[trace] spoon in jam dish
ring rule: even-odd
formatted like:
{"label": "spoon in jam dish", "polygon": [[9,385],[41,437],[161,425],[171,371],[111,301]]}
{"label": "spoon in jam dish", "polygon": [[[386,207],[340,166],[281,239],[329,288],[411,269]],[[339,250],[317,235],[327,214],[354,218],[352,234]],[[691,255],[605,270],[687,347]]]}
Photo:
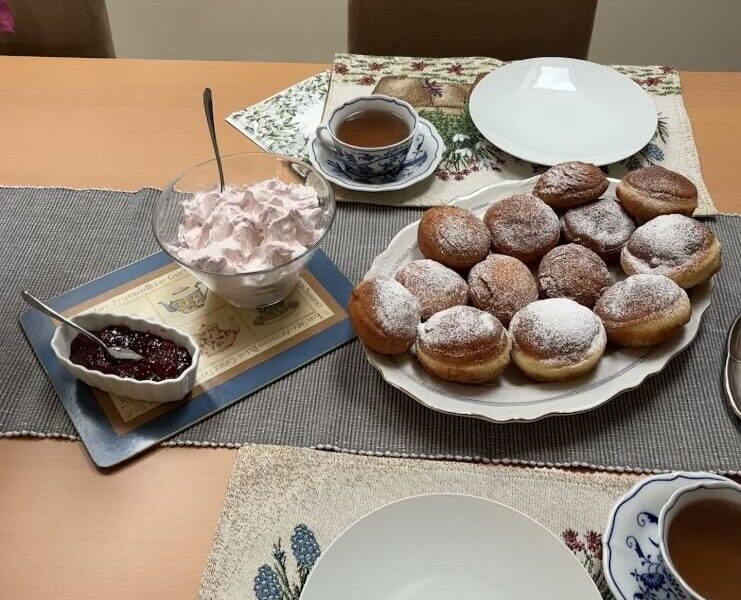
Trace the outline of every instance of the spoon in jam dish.
{"label": "spoon in jam dish", "polygon": [[116,346],[108,346],[100,339],[79,325],[61,315],[26,291],[22,291],[21,294],[23,298],[29,305],[55,319],[76,330],[86,337],[100,345],[104,349],[108,356],[114,359],[135,361],[142,360],[143,356],[127,348]]}

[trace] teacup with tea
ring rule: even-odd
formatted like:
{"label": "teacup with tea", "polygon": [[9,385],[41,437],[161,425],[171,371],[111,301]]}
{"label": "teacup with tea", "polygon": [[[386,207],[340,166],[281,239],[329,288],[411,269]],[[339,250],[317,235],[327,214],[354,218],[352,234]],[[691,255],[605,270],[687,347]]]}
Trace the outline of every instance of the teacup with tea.
{"label": "teacup with tea", "polygon": [[317,136],[320,142],[331,151],[335,158],[338,166],[348,177],[361,182],[371,181],[380,177],[391,177],[401,169],[417,133],[418,115],[411,105],[398,99],[382,95],[360,96],[339,106],[331,112],[325,124],[317,127]]}
{"label": "teacup with tea", "polygon": [[697,483],[677,490],[661,510],[659,521],[660,550],[667,570],[689,597],[698,600],[738,600],[741,596],[741,583],[738,578],[741,565],[741,486],[728,480]]}

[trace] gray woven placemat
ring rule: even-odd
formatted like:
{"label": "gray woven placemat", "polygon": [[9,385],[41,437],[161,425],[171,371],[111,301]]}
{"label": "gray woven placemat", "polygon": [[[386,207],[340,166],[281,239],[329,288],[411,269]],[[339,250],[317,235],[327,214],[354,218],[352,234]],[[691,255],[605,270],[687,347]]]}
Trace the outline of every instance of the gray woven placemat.
{"label": "gray woven placemat", "polygon": [[[719,216],[709,222],[723,242],[724,267],[716,281],[712,304],[706,314],[697,340],[659,375],[597,410],[581,415],[547,419],[536,423],[500,425],[440,414],[423,407],[385,383],[366,361],[358,341],[345,346],[176,437],[171,443],[217,445],[265,443],[416,456],[657,470],[670,469],[741,471],[741,426],[726,406],[721,386],[721,367],[726,331],[741,303],[741,217]],[[147,189],[136,193],[90,190],[0,188],[0,237],[2,241],[0,302],[3,318],[0,327],[0,435],[27,435],[74,436],[75,432],[21,332],[17,319],[23,308],[18,291],[25,287],[47,299],[157,250],[149,225],[149,206],[157,191]],[[398,230],[421,216],[420,209],[393,209],[376,205],[342,205],[324,249],[350,279],[357,282]]]}

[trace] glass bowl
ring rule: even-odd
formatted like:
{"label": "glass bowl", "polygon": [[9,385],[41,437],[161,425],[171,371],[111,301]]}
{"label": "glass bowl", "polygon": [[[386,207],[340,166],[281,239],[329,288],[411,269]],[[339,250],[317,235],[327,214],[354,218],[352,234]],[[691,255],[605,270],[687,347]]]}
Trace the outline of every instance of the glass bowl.
{"label": "glass bowl", "polygon": [[332,188],[322,175],[306,163],[284,156],[256,152],[223,156],[222,161],[226,186],[247,186],[270,179],[277,179],[288,184],[300,184],[313,188],[317,193],[322,211],[318,226],[324,230],[317,241],[302,254],[280,265],[259,271],[227,274],[203,269],[186,264],[175,255],[170,246],[178,242],[178,228],[184,217],[183,202],[197,193],[212,191],[219,188],[219,179],[216,161],[212,160],[196,165],[173,180],[160,194],[154,204],[152,222],[155,237],[162,250],[174,261],[179,264],[211,291],[233,305],[239,307],[265,307],[279,302],[289,295],[298,282],[305,267],[330,229],[335,216],[336,204]]}

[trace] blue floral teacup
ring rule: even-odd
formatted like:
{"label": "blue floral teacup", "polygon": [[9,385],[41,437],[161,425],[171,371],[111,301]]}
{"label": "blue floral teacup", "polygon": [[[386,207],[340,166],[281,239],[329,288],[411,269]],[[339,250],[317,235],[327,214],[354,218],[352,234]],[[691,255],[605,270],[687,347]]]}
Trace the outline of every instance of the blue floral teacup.
{"label": "blue floral teacup", "polygon": [[[325,124],[319,126],[316,131],[317,138],[336,158],[336,167],[349,177],[360,182],[367,182],[383,178],[391,178],[400,170],[417,133],[418,116],[412,106],[402,100],[382,95],[370,95],[357,97],[340,105],[331,112]],[[409,135],[402,140],[389,146],[377,147],[363,147],[350,145],[340,140],[336,135],[338,127],[350,116],[361,111],[379,111],[392,113],[402,119],[408,128]]]}
{"label": "blue floral teacup", "polygon": [[[671,555],[669,539],[669,533],[676,518],[683,510],[693,503],[710,500],[719,500],[734,507],[734,511],[730,516],[724,515],[725,519],[736,519],[741,512],[741,486],[728,479],[718,481],[706,481],[680,488],[674,493],[663,507],[658,519],[659,546],[663,561],[669,575],[679,586],[684,593],[684,597],[694,600],[713,600],[708,596],[704,596],[689,583],[680,568]],[[716,577],[728,577],[728,563],[722,567],[708,560],[708,564],[704,566],[706,572],[711,573]],[[698,533],[695,529],[690,532],[688,543],[694,545],[697,541]],[[727,562],[734,562],[734,556],[728,556]],[[741,540],[736,539],[736,544],[741,544]],[[722,544],[722,548],[728,548],[727,544]],[[719,571],[726,573],[720,576]]]}

